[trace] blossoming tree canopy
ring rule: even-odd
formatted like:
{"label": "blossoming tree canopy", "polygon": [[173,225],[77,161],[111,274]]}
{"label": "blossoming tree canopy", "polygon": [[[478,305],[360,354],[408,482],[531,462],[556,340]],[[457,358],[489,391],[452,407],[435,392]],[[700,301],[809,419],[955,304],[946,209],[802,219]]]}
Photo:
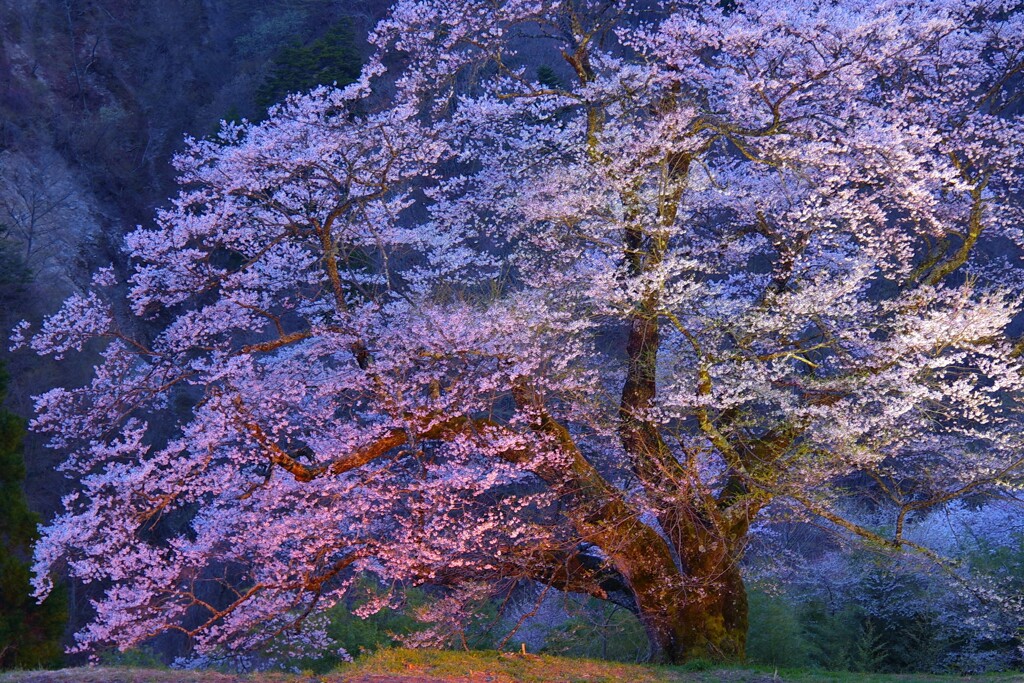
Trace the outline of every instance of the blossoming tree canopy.
{"label": "blossoming tree canopy", "polygon": [[[742,657],[748,618],[740,562],[753,522],[795,516],[895,548],[934,553],[902,533],[908,517],[964,496],[1015,484],[1021,464],[1021,344],[1014,336],[1024,282],[1019,259],[1024,132],[1020,101],[1024,56],[1024,12],[1003,0],[742,0],[737,7],[591,0],[400,0],[370,38],[377,51],[356,85],[292,96],[261,123],[226,124],[217,139],[191,141],[176,161],[182,190],[171,205],[124,243],[133,263],[127,308],[112,300],[125,291],[110,268],[34,332],[23,325],[15,337],[40,353],[60,356],[100,338],[104,349],[91,383],[38,396],[35,428],[48,433],[79,485],[36,549],[37,591],[44,595],[55,570],[106,587],[93,622],[78,635],[81,649],[111,642],[126,647],[169,629],[186,632],[200,651],[248,648],[287,638],[317,640],[316,617],[343,597],[357,570],[452,589],[436,610],[438,638],[462,616],[457,599],[531,580],[620,602],[637,612],[659,659]],[[852,486],[889,500],[890,525],[865,529],[844,516],[844,492]],[[558,84],[534,79],[538,58],[559,74]]]}

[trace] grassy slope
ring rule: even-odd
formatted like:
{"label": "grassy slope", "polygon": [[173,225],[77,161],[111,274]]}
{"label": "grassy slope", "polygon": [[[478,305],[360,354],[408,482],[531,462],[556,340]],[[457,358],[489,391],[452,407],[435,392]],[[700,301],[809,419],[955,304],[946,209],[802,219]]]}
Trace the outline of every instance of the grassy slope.
{"label": "grassy slope", "polygon": [[616,683],[622,681],[638,683],[770,683],[777,681],[800,683],[945,683],[974,682],[997,683],[1024,682],[1024,674],[1006,674],[968,677],[921,675],[894,675],[773,671],[762,668],[712,668],[697,671],[695,667],[653,667],[530,655],[501,654],[492,652],[445,652],[414,650],[390,650],[366,657],[331,674],[315,675],[256,674],[251,676],[240,676],[209,672],[116,668],[71,669],[53,672],[20,672],[0,674],[0,683],[377,683]]}

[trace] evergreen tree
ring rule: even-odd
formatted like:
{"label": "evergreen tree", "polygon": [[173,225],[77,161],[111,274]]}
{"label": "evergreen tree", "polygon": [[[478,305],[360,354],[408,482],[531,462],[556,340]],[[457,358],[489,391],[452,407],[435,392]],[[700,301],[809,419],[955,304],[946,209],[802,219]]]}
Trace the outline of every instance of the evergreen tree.
{"label": "evergreen tree", "polygon": [[[37,536],[38,516],[29,509],[22,485],[26,472],[22,452],[23,420],[8,411],[0,410],[0,668],[34,668],[59,664],[61,653],[60,641],[67,615],[66,596],[60,591],[55,591],[41,604],[37,604],[31,593],[28,557]],[[7,374],[0,365],[0,403],[6,394]]]}
{"label": "evergreen tree", "polygon": [[354,35],[347,21],[342,21],[335,25],[322,37],[306,45],[296,43],[283,48],[274,58],[270,73],[258,90],[256,95],[259,106],[266,108],[279,101],[289,93],[306,91],[320,85],[335,85],[342,87],[355,81],[359,76],[363,61]]}

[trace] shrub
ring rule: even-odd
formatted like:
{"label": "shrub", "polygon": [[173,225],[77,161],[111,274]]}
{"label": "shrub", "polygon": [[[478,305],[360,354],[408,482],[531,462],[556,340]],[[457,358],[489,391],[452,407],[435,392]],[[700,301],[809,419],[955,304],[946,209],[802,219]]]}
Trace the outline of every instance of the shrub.
{"label": "shrub", "polygon": [[778,596],[755,590],[749,594],[749,628],[747,644],[747,657],[751,662],[779,667],[795,668],[809,666],[813,649],[802,624],[798,608],[782,596]]}
{"label": "shrub", "polygon": [[543,65],[537,68],[537,80],[542,86],[553,89],[562,88],[565,86],[564,85],[554,69],[547,65]]}
{"label": "shrub", "polygon": [[632,612],[616,605],[588,598],[580,607],[578,613],[549,631],[543,652],[565,656],[593,658],[627,662],[637,662],[647,654],[648,644],[642,625]]}

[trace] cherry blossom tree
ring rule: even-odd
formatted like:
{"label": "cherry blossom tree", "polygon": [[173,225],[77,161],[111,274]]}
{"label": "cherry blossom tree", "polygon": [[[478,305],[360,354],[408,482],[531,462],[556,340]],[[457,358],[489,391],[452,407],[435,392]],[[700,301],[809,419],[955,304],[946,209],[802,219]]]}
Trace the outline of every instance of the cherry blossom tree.
{"label": "cherry blossom tree", "polygon": [[[260,124],[225,124],[217,139],[191,141],[176,161],[182,190],[171,206],[125,241],[133,265],[126,315],[110,268],[35,331],[19,327],[14,340],[58,357],[98,340],[103,357],[89,386],[55,389],[39,397],[34,425],[69,455],[64,468],[81,482],[36,549],[37,593],[46,595],[54,570],[107,587],[79,647],[112,642],[126,647],[169,629],[187,633],[200,651],[249,648],[293,637],[342,597],[358,571],[451,589],[432,610],[440,626],[459,623],[461,604],[526,579],[619,602],[639,615],[657,660],[742,657],[748,621],[740,562],[754,523],[784,517],[813,522],[877,545],[939,558],[939,550],[903,531],[915,517],[963,496],[989,494],[1020,483],[1021,344],[1013,334],[1024,284],[1018,260],[1024,122],[1019,106],[1024,59],[1024,13],[1009,0],[744,0],[735,7],[612,0],[400,0],[370,38],[377,52],[356,84],[291,97]],[[888,523],[867,527],[844,515],[848,496],[869,491],[890,501]]]}

